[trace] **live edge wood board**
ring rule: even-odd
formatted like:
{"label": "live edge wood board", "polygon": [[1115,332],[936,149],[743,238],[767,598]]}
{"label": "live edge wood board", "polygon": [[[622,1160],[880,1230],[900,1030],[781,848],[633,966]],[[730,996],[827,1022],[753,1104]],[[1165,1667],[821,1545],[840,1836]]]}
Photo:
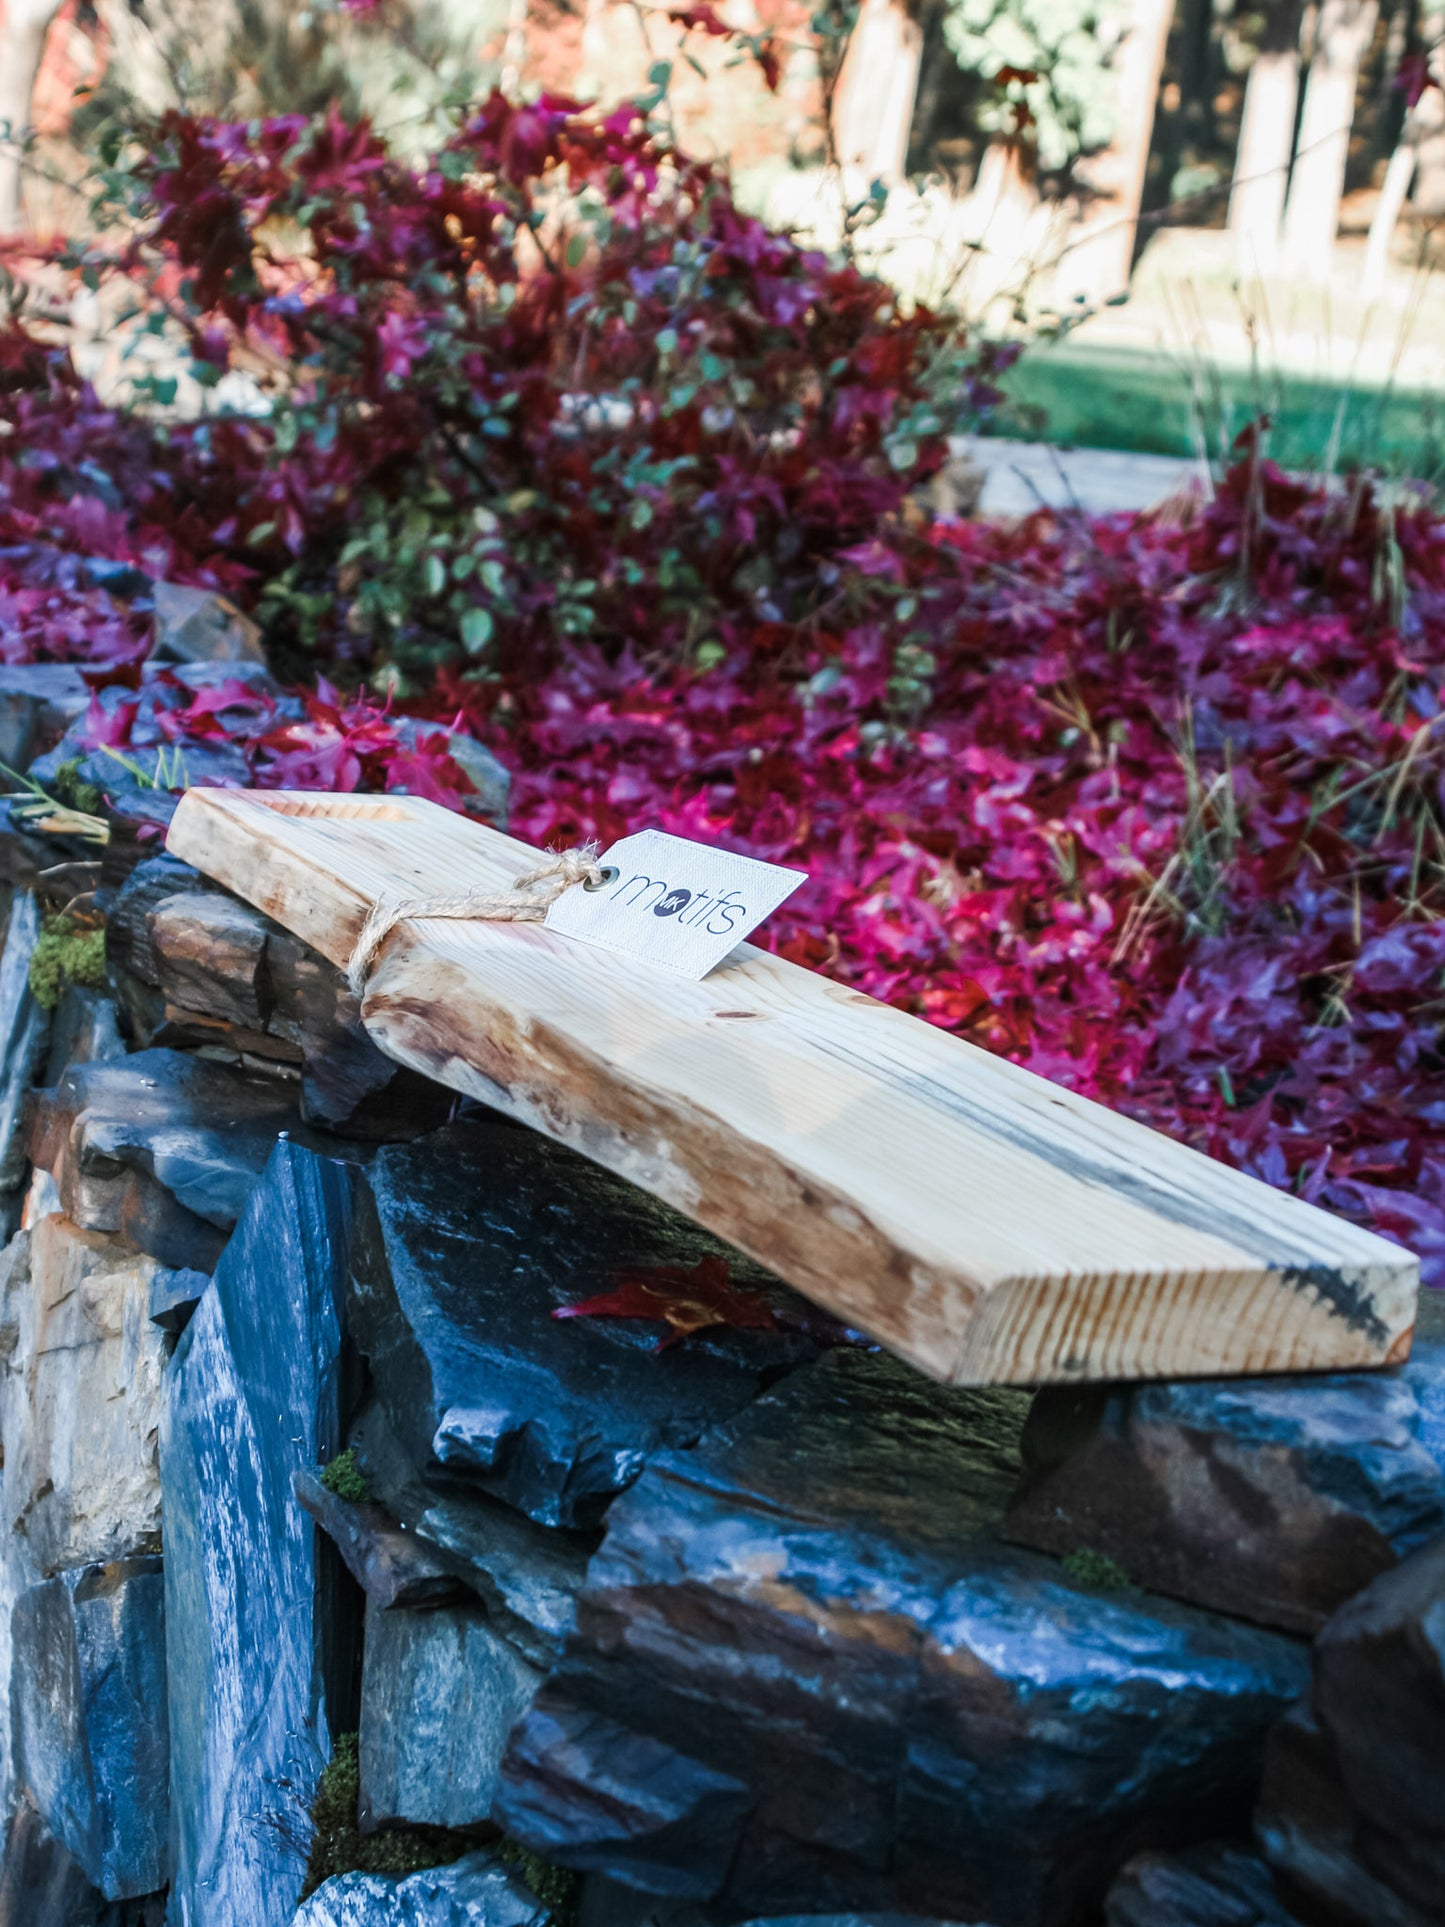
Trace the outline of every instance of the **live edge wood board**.
{"label": "live edge wood board", "polygon": [[[433,920],[402,925],[388,938],[370,977],[362,1013],[370,1033],[391,1057],[523,1120],[666,1200],[775,1270],[803,1293],[939,1380],[960,1384],[1130,1379],[1363,1367],[1406,1356],[1418,1287],[1417,1261],[1402,1249],[856,992],[747,945],[699,984],[525,924]],[[168,847],[342,965],[375,898],[504,889],[539,856],[531,847],[419,800],[193,789],[179,803]]]}

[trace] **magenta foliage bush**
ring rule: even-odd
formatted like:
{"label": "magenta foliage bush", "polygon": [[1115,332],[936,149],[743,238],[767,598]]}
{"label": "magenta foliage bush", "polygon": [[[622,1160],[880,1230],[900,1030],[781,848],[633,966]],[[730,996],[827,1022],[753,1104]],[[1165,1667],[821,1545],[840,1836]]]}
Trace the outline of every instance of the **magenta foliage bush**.
{"label": "magenta foliage bush", "polygon": [[[924,717],[907,731],[891,720],[891,654],[878,624],[855,624],[800,664],[742,650],[706,676],[577,654],[547,677],[469,696],[478,727],[516,773],[515,829],[540,844],[652,824],[810,870],[810,879],[764,934],[776,949],[1412,1246],[1445,1284],[1445,717],[1445,524],[1429,513],[1384,518],[1367,495],[1334,499],[1246,465],[1191,527],[1135,516],[1058,526],[1041,517],[1012,532],[976,525],[940,530],[932,540],[953,599]],[[1386,579],[1394,575],[1405,601],[1392,612]]]}
{"label": "magenta foliage bush", "polygon": [[[939,462],[953,411],[984,399],[989,369],[930,314],[904,315],[880,286],[801,249],[739,213],[721,176],[660,148],[635,120],[491,102],[427,168],[403,169],[365,128],[170,124],[153,152],[120,179],[141,222],[127,259],[90,272],[147,282],[205,381],[245,373],[267,412],[187,422],[103,408],[57,351],[17,327],[0,337],[0,653],[8,660],[79,660],[98,684],[136,677],[149,626],[122,579],[128,569],[214,585],[257,608],[290,664],[303,644],[335,680],[281,706],[234,688],[163,691],[159,726],[171,742],[231,745],[239,778],[267,784],[409,788],[459,805],[469,788],[445,734],[460,714],[514,773],[513,828],[538,844],[655,825],[809,869],[810,881],[763,935],[790,955],[1414,1246],[1445,1282],[1445,755],[1445,523],[1431,511],[1288,481],[1247,446],[1217,500],[1190,516],[1033,520],[1013,529],[929,522],[910,497]],[[421,731],[363,688],[391,664]],[[93,726],[125,740],[128,706],[108,696]]]}
{"label": "magenta foliage bush", "polygon": [[922,309],[904,312],[887,286],[771,230],[736,206],[725,175],[666,146],[630,105],[604,116],[555,99],[520,107],[495,94],[424,166],[405,165],[365,126],[280,120],[244,128],[171,116],[146,154],[109,176],[136,238],[123,261],[91,255],[83,266],[105,288],[122,272],[164,299],[191,375],[212,387],[230,369],[254,385],[252,415],[189,426],[170,436],[176,491],[204,517],[215,548],[252,576],[274,634],[367,669],[380,659],[407,672],[454,660],[538,669],[577,638],[666,660],[707,658],[770,623],[806,634],[848,596],[841,557],[901,517],[910,492],[944,460],[947,430],[976,417],[996,355],[969,352],[953,324]]}

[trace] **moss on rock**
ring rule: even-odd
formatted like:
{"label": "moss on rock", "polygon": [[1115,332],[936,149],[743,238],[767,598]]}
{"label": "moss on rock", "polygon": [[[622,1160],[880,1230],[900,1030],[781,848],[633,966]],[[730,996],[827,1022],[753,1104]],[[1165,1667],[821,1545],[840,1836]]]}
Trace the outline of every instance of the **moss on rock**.
{"label": "moss on rock", "polygon": [[579,1889],[579,1876],[571,1870],[555,1866],[509,1836],[503,1836],[498,1845],[499,1856],[523,1878],[536,1896],[550,1911],[555,1927],[575,1927]]}
{"label": "moss on rock", "polygon": [[57,769],[51,787],[54,794],[62,803],[85,814],[94,814],[99,810],[105,795],[99,787],[80,778],[81,759],[77,757],[68,760]]}
{"label": "moss on rock", "polygon": [[1128,1573],[1110,1556],[1093,1548],[1080,1548],[1063,1559],[1063,1568],[1072,1580],[1097,1591],[1120,1591],[1133,1589]]}
{"label": "moss on rock", "polygon": [[371,1833],[362,1833],[358,1820],[360,1786],[358,1734],[339,1735],[332,1758],[319,1779],[311,1810],[313,1832],[305,1879],[297,1905],[331,1878],[355,1871],[397,1879],[450,1863],[489,1845],[527,1883],[539,1901],[549,1909],[555,1927],[575,1927],[580,1877],[571,1871],[556,1867],[508,1836],[484,1840],[473,1834],[435,1827],[392,1824]]}
{"label": "moss on rock", "polygon": [[371,1488],[361,1468],[354,1448],[347,1448],[320,1471],[320,1481],[324,1488],[335,1496],[351,1503],[364,1503],[372,1500]]}
{"label": "moss on rock", "polygon": [[69,915],[59,914],[47,917],[37,939],[29,967],[30,988],[38,1003],[47,1010],[54,1010],[67,983],[89,988],[106,987],[105,932],[101,926],[81,926]]}
{"label": "moss on rock", "polygon": [[357,1871],[397,1878],[449,1863],[476,1849],[477,1842],[472,1836],[435,1827],[387,1826],[372,1833],[362,1833],[358,1822],[359,1780],[359,1736],[354,1733],[338,1736],[331,1761],[321,1775],[311,1809],[313,1835],[304,1884],[298,1900],[304,1900],[329,1879],[344,1873]]}

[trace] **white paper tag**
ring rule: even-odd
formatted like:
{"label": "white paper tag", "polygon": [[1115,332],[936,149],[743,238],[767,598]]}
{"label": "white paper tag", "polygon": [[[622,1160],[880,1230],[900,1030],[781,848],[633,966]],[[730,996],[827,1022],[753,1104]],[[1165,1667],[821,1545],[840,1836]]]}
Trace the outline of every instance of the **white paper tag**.
{"label": "white paper tag", "polygon": [[784,868],[649,829],[621,839],[599,858],[604,871],[616,871],[603,888],[590,891],[579,885],[566,890],[548,911],[545,927],[579,940],[630,955],[698,980],[723,959],[806,879],[806,872]]}

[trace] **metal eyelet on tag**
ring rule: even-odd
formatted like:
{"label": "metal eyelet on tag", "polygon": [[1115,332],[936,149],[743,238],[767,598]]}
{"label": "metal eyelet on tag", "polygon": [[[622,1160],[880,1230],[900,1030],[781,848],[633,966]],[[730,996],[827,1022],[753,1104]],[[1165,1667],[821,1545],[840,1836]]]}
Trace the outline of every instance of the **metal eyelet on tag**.
{"label": "metal eyelet on tag", "polygon": [[[654,830],[642,830],[596,852],[584,889],[564,889],[546,911],[546,929],[699,980],[727,958],[804,879],[803,873]],[[749,1000],[739,991],[739,1007]]]}

